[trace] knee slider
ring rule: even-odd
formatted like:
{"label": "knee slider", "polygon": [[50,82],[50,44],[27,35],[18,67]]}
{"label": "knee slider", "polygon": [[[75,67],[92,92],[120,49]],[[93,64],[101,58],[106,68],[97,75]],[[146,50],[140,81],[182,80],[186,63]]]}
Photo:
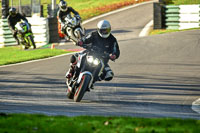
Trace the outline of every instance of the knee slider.
{"label": "knee slider", "polygon": [[107,71],[105,78],[105,81],[109,81],[113,79],[114,73],[110,70],[111,71]]}

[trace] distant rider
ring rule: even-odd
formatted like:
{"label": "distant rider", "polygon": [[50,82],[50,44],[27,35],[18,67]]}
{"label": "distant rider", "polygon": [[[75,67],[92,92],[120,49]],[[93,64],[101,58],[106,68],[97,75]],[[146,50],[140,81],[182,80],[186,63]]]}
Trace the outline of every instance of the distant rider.
{"label": "distant rider", "polygon": [[16,8],[10,8],[9,11],[9,15],[7,19],[8,21],[8,25],[10,28],[12,32],[13,37],[14,37],[17,42],[18,45],[20,45],[19,39],[17,37],[17,31],[15,30],[15,26],[17,23],[18,22],[22,21],[21,20],[21,19],[27,22],[28,24],[28,21],[24,16],[19,13],[17,13]]}
{"label": "distant rider", "polygon": [[[103,51],[110,54],[110,59],[113,61],[119,57],[120,53],[120,52],[117,40],[116,39],[111,33],[111,26],[108,20],[103,20],[97,23],[97,30],[92,32],[80,41],[77,44],[77,45],[83,47],[81,46],[88,45],[95,46],[102,51]],[[104,80],[109,81],[113,79],[114,74],[109,65],[105,63],[105,67],[102,75],[100,80]],[[72,55],[70,62],[71,62],[69,71],[66,74],[66,78],[71,78],[73,75],[75,71],[75,68],[77,61],[78,54]]]}
{"label": "distant rider", "polygon": [[61,24],[61,32],[65,34],[67,36],[65,36],[68,41],[69,39],[69,37],[65,30],[65,26],[64,28],[65,24],[65,17],[70,14],[71,16],[71,12],[79,19],[81,19],[79,13],[76,11],[71,7],[66,4],[68,3],[63,0],[60,0],[59,6],[59,10],[57,14],[58,18],[58,20]]}

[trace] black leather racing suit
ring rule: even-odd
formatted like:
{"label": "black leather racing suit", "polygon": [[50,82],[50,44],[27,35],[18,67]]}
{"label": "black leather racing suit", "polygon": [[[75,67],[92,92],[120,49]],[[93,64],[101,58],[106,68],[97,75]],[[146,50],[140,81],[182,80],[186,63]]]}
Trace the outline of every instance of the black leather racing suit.
{"label": "black leather racing suit", "polygon": [[13,36],[19,45],[19,41],[17,37],[17,31],[15,30],[15,26],[17,23],[18,22],[22,21],[21,20],[21,19],[27,22],[29,21],[24,17],[24,16],[19,13],[18,13],[14,16],[9,15],[7,19],[8,21],[8,25],[10,28],[12,32]]}
{"label": "black leather racing suit", "polygon": [[97,48],[101,49],[101,51],[111,54],[112,54],[116,55],[116,59],[120,56],[120,52],[119,48],[118,43],[115,37],[111,34],[110,35],[108,38],[103,38],[99,35],[97,31],[93,31],[95,32],[92,32],[86,36],[83,40],[83,44],[85,45],[90,44],[93,46],[97,47]]}

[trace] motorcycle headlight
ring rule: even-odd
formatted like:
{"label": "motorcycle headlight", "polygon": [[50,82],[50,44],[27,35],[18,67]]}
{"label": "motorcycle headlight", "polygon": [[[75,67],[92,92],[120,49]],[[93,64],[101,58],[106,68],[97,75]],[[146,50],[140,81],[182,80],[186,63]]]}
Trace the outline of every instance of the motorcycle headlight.
{"label": "motorcycle headlight", "polygon": [[94,59],[93,56],[88,56],[87,59],[88,62],[91,63],[92,63]]}
{"label": "motorcycle headlight", "polygon": [[96,58],[93,62],[94,65],[98,65],[100,63],[99,59]]}
{"label": "motorcycle headlight", "polygon": [[88,63],[95,65],[97,65],[101,62],[100,61],[97,57],[95,60],[93,56],[88,56],[87,59]]}

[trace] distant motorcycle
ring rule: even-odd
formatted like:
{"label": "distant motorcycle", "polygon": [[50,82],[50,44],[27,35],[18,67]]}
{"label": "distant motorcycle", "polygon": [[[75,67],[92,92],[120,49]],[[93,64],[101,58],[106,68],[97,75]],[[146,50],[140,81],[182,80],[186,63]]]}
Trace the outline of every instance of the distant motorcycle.
{"label": "distant motorcycle", "polygon": [[69,39],[70,40],[75,43],[79,40],[85,35],[85,31],[82,27],[81,22],[81,20],[80,16],[74,16],[72,17],[71,15],[67,15],[65,18],[65,22],[64,27],[65,30],[68,35]]}
{"label": "distant motorcycle", "polygon": [[97,81],[99,81],[100,77],[103,73],[103,72],[105,65],[109,60],[109,54],[102,51],[98,51],[98,49],[94,47],[92,48],[87,48],[87,50],[83,52],[78,54],[78,61],[76,66],[74,75],[70,78],[72,79],[67,79],[66,83],[68,88],[67,91],[67,97],[70,99],[74,99],[75,102],[80,102],[86,92],[93,88],[93,83]]}
{"label": "distant motorcycle", "polygon": [[33,34],[31,31],[31,28],[29,24],[30,23],[28,23],[25,21],[22,20],[15,25],[15,29],[17,30],[17,36],[20,42],[20,44],[24,46],[25,48],[23,49],[27,49],[31,47],[32,45],[35,50],[36,46],[33,37],[34,39]]}

